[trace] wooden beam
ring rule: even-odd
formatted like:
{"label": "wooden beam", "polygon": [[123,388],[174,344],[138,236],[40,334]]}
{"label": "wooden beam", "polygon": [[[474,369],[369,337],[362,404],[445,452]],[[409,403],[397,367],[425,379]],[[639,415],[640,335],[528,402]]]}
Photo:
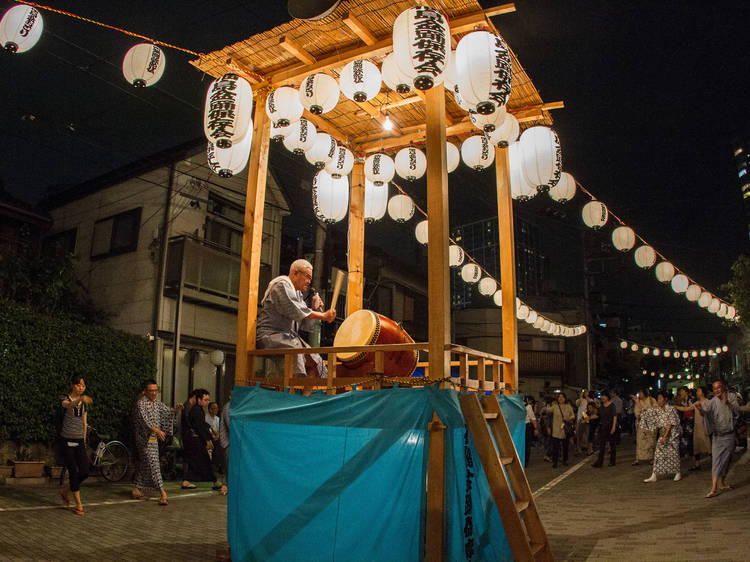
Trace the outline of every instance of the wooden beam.
{"label": "wooden beam", "polygon": [[[379,107],[375,107],[371,102],[366,101],[364,102],[354,102],[371,117],[378,121],[382,125],[385,121],[385,115],[381,112]],[[390,131],[385,131],[383,132],[392,135],[396,135],[400,136],[402,133],[397,123],[391,116],[392,128]]]}
{"label": "wooden beam", "polygon": [[347,300],[347,315],[362,309],[364,279],[363,275],[364,255],[364,186],[365,182],[364,169],[364,163],[360,158],[353,166],[351,178],[349,220],[349,242]]}
{"label": "wooden beam", "polygon": [[313,114],[306,110],[304,112],[304,118],[308,120],[314,124],[316,128],[316,132],[319,131],[328,133],[340,143],[346,146],[350,145],[349,137],[339,129],[332,124],[329,120],[322,116]]}
{"label": "wooden beam", "polygon": [[[248,373],[248,350],[255,349],[257,307],[261,249],[263,230],[263,222],[270,130],[270,121],[265,111],[256,112],[248,173],[248,179],[245,208],[239,291],[235,379],[235,385],[247,385],[249,380],[255,373]],[[265,89],[258,92],[256,99],[258,106],[263,107],[269,91]]]}
{"label": "wooden beam", "polygon": [[353,15],[350,12],[344,19],[344,23],[366,44],[371,46],[377,42],[377,38],[370,32],[364,24]]}
{"label": "wooden beam", "polygon": [[506,3],[492,8],[488,8],[483,11],[487,17],[492,17],[497,15],[501,15],[515,12],[516,8],[514,3]]}
{"label": "wooden beam", "polygon": [[[420,124],[413,133],[404,134],[400,137],[394,138],[381,139],[365,142],[361,142],[359,138],[353,140],[365,154],[396,147],[407,145],[413,142],[420,142],[425,140],[426,136],[426,127]],[[476,129],[471,121],[467,118],[445,129],[445,136],[454,136]],[[428,91],[436,90],[439,91],[437,87]]]}
{"label": "wooden beam", "polygon": [[437,414],[433,413],[432,421],[428,425],[429,434],[427,476],[426,483],[426,506],[425,561],[441,561],[445,558],[443,552],[444,536],[444,497],[445,475],[445,428]]}
{"label": "wooden beam", "polygon": [[263,86],[267,86],[259,77],[259,76],[248,67],[238,60],[230,57],[225,60],[225,67],[229,70],[236,73],[244,78],[254,85]]}
{"label": "wooden beam", "polygon": [[450,376],[450,353],[446,347],[450,342],[450,296],[448,246],[449,212],[446,143],[445,98],[442,87],[427,90],[426,97],[427,184],[428,246],[428,324],[429,362],[431,378],[446,378]]}
{"label": "wooden beam", "polygon": [[307,65],[312,65],[317,62],[316,58],[308,52],[300,45],[295,41],[283,35],[279,40],[280,46],[299,60]]}

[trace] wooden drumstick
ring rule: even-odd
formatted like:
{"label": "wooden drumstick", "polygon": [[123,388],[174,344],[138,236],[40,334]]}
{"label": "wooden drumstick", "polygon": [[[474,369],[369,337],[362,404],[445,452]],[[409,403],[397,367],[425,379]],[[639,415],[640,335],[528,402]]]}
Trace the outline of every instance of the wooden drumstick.
{"label": "wooden drumstick", "polygon": [[343,280],[344,274],[343,270],[338,270],[337,275],[335,280],[333,294],[330,308],[335,310],[337,301],[340,291]]}

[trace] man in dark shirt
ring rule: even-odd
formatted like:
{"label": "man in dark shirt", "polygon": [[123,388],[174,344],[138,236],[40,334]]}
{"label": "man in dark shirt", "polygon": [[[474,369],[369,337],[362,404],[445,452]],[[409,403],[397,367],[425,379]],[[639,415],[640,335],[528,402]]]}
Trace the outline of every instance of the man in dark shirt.
{"label": "man in dark shirt", "polygon": [[610,459],[609,466],[615,466],[616,456],[616,438],[617,418],[616,407],[611,401],[610,394],[607,390],[601,393],[602,405],[598,411],[600,437],[599,440],[599,454],[596,462],[592,466],[597,468],[602,467],[605,451],[606,443],[609,442],[610,446]]}

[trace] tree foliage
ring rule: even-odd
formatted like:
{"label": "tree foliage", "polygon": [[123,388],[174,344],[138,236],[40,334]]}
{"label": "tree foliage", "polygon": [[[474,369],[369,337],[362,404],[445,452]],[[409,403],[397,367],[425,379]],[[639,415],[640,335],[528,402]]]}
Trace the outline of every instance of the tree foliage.
{"label": "tree foliage", "polygon": [[721,288],[728,293],[730,301],[736,309],[737,313],[740,317],[740,325],[746,329],[750,329],[750,256],[743,254],[738,257],[731,269],[731,276],[730,281]]}

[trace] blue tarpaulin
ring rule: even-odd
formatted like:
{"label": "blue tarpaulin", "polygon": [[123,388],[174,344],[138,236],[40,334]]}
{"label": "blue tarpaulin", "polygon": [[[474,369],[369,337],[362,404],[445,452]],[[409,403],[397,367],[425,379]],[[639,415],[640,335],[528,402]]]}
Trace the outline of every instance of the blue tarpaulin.
{"label": "blue tarpaulin", "polygon": [[[398,388],[374,391],[358,391],[332,396],[317,394],[307,397],[249,387],[235,387],[230,410],[230,449],[228,519],[228,534],[233,560],[324,561],[415,561],[424,559],[425,486],[429,437],[427,426],[435,411],[447,428],[445,432],[446,470],[445,505],[446,553],[449,560],[512,560],[509,546],[474,445],[465,427],[456,391],[430,388]],[[520,396],[500,397],[500,403],[518,451],[523,451],[525,411]]]}

